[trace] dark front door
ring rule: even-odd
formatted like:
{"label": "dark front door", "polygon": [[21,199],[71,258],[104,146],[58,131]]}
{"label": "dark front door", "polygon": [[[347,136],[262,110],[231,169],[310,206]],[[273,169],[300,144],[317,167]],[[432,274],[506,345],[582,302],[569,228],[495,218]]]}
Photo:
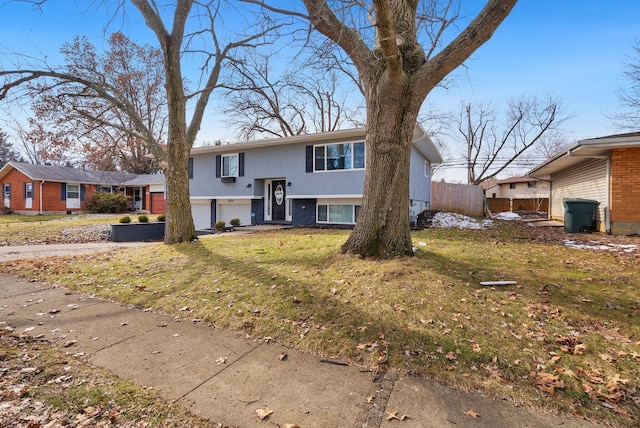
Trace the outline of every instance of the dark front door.
{"label": "dark front door", "polygon": [[286,215],[286,194],[285,190],[286,182],[283,180],[273,180],[272,183],[272,193],[271,197],[272,205],[272,221],[285,221]]}

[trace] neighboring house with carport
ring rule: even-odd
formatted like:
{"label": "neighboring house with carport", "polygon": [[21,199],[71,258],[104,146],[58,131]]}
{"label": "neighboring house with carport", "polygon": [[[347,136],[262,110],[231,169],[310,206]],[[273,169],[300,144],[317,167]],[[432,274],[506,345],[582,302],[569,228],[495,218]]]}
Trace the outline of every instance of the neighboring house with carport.
{"label": "neighboring house with carport", "polygon": [[530,177],[511,177],[506,179],[485,181],[479,184],[483,189],[487,202],[488,207],[492,212],[513,211],[546,211],[548,206],[549,190],[549,181]]}
{"label": "neighboring house with carport", "polygon": [[143,174],[126,181],[124,184],[127,194],[131,196],[131,209],[138,211],[146,211],[152,214],[162,214],[166,212],[166,183],[164,174]]}
{"label": "neighboring house with carport", "polygon": [[528,175],[532,177],[549,179],[551,192],[549,218],[564,221],[564,209],[563,199],[585,199],[597,201],[599,204],[596,210],[596,229],[616,235],[640,234],[640,132],[582,140],[577,142],[530,171]]}
{"label": "neighboring house with carport", "polygon": [[[190,197],[196,229],[211,229],[217,220],[229,223],[233,219],[239,219],[242,226],[268,223],[298,225],[335,224],[353,225],[356,221],[362,202],[366,160],[365,129],[353,129],[223,145],[193,148],[189,163]],[[414,218],[424,210],[430,208],[432,164],[442,162],[442,158],[429,136],[418,126],[414,131],[410,162],[409,204],[407,215]]]}
{"label": "neighboring house with carport", "polygon": [[[2,193],[3,208],[14,212],[28,214],[35,214],[72,213],[85,211],[85,201],[93,194],[100,191],[109,192],[123,192],[131,197],[130,210],[148,211],[146,198],[152,185],[161,180],[153,175],[142,175],[113,171],[106,171],[86,170],[68,167],[45,165],[37,165],[21,162],[9,162],[0,171],[0,189]],[[165,178],[160,174],[163,184]]]}

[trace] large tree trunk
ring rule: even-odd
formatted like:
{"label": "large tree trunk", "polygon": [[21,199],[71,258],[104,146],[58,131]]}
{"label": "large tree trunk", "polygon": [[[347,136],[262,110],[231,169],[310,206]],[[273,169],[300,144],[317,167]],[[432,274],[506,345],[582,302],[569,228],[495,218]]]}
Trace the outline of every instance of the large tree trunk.
{"label": "large tree trunk", "polygon": [[169,111],[169,118],[167,152],[168,165],[165,169],[167,201],[166,205],[165,244],[174,244],[182,242],[188,242],[196,238],[195,227],[193,221],[190,199],[188,171],[188,160],[193,141],[189,141],[187,134],[186,107],[180,63],[180,41],[167,38],[165,42],[164,50],[166,58],[165,63],[167,100]]}
{"label": "large tree trunk", "polygon": [[405,255],[413,255],[409,213],[409,167],[413,132],[416,125],[419,106],[412,106],[408,94],[408,78],[393,82],[383,77],[372,90],[378,92],[367,97],[366,158],[365,181],[362,206],[354,229],[348,240],[342,247],[343,252],[355,253],[367,257],[387,258]]}
{"label": "large tree trunk", "polygon": [[173,244],[183,242],[188,242],[196,238],[195,228],[193,221],[189,195],[188,162],[189,150],[184,137],[182,141],[170,140],[168,148],[170,162],[165,170],[167,199],[166,204],[165,244]]}

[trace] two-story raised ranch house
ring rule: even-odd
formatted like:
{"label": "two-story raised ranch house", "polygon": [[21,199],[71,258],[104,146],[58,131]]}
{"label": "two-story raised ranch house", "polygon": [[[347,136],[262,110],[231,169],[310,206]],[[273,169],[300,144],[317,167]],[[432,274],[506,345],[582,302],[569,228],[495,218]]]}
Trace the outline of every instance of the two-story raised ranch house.
{"label": "two-story raised ranch house", "polygon": [[[330,132],[215,146],[193,148],[189,163],[190,193],[195,229],[210,229],[216,221],[224,221],[229,225],[230,219],[238,218],[243,226],[270,223],[300,225],[323,224],[354,224],[360,209],[363,193],[366,153],[364,141],[365,129],[351,129]],[[432,164],[441,163],[442,159],[436,147],[422,128],[415,128],[410,165],[410,205],[408,215],[414,216],[430,206]]]}

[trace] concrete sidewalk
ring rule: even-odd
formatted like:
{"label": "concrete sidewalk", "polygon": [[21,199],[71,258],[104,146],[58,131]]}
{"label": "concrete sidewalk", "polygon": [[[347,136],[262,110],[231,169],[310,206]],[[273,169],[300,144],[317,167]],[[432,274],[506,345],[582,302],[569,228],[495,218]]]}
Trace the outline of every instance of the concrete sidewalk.
{"label": "concrete sidewalk", "polygon": [[26,245],[18,246],[0,246],[0,262],[29,259],[44,258],[54,256],[71,256],[87,254],[93,254],[123,248],[136,248],[150,245],[153,243],[145,242],[109,242],[72,243],[60,244]]}
{"label": "concrete sidewalk", "polygon": [[[336,364],[261,340],[251,340],[198,323],[120,305],[59,287],[23,281],[0,273],[0,328],[13,328],[15,333],[25,333],[51,342],[54,346],[74,354],[81,354],[91,363],[144,386],[150,386],[164,399],[186,407],[195,414],[226,426],[253,427],[277,427],[286,424],[296,424],[303,428],[318,427],[457,427],[576,427],[594,426],[583,420],[548,415],[516,407],[507,402],[457,391],[423,379],[403,376],[389,372],[374,383],[370,373],[351,367]],[[256,410],[266,407],[274,411],[266,420],[259,420]],[[406,420],[387,420],[387,412],[397,412],[397,416],[408,415]],[[480,415],[477,419],[464,414],[470,410]]]}

